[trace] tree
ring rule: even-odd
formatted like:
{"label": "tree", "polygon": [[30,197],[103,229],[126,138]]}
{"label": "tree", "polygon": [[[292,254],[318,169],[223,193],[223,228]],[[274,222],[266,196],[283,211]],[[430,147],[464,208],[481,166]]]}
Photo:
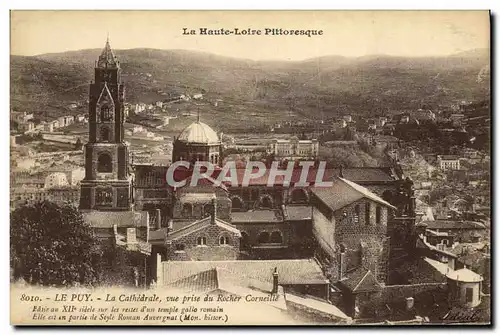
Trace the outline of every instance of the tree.
{"label": "tree", "polygon": [[53,285],[57,286],[72,285],[76,283],[85,284],[94,284],[97,280],[102,252],[94,237],[92,228],[84,221],[80,212],[71,205],[60,206],[51,202],[45,201],[31,205],[25,205],[17,208],[11,215],[10,231],[11,235],[11,263],[14,279],[22,278],[27,282],[32,284]]}

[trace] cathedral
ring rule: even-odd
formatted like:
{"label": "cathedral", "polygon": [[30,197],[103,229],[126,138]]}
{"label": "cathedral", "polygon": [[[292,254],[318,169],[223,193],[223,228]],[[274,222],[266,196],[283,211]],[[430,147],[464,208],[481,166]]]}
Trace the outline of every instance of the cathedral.
{"label": "cathedral", "polygon": [[[391,259],[400,260],[412,253],[411,241],[414,237],[415,213],[412,184],[397,166],[374,168],[340,168],[327,170],[324,178],[333,181],[332,188],[317,188],[314,184],[317,171],[312,170],[307,177],[310,186],[304,187],[299,182],[300,175],[293,175],[290,184],[278,178],[272,187],[268,185],[268,172],[260,178],[251,179],[249,185],[242,185],[244,170],[236,169],[237,184],[217,185],[208,179],[202,180],[194,186],[169,187],[166,182],[167,166],[129,163],[128,147],[124,140],[124,85],[121,80],[120,64],[108,41],[95,64],[95,77],[89,89],[89,138],[85,146],[85,177],[81,183],[80,210],[99,236],[115,248],[122,248],[132,258],[126,262],[135,276],[135,282],[147,284],[154,280],[153,270],[158,254],[166,261],[215,261],[293,259],[317,258],[331,281],[347,283],[350,277],[370,278],[375,284],[390,282]],[[173,141],[172,163],[184,161],[192,164],[204,160],[221,167],[223,156],[223,144],[217,133],[198,116],[197,120],[187,127]],[[192,171],[189,167],[185,172],[188,179]]]}

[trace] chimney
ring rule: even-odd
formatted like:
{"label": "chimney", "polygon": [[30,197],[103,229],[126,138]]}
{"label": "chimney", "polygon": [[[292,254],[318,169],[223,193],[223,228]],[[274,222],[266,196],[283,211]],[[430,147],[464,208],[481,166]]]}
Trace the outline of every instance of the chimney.
{"label": "chimney", "polygon": [[414,298],[412,297],[407,297],[406,300],[406,310],[409,311],[413,309],[414,305]]}
{"label": "chimney", "polygon": [[278,276],[277,267],[274,268],[273,277],[273,281],[272,294],[277,294],[278,292]]}
{"label": "chimney", "polygon": [[211,224],[215,224],[215,222],[217,214],[217,200],[215,194],[214,194],[211,201],[212,205],[211,222]]}
{"label": "chimney", "polygon": [[137,241],[136,228],[127,228],[127,232],[126,239],[127,247],[129,247],[137,245],[138,242]]}
{"label": "chimney", "polygon": [[156,209],[156,219],[155,217],[156,228],[157,230],[161,229],[161,211],[160,209]]}

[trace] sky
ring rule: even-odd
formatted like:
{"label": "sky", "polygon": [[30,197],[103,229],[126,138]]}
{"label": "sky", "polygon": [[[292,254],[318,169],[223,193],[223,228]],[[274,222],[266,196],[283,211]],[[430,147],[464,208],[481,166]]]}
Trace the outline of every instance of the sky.
{"label": "sky", "polygon": [[[299,60],[330,55],[338,55],[350,57],[378,54],[402,56],[442,56],[478,48],[489,48],[490,40],[489,12],[485,11],[282,11],[251,11],[245,12],[225,11],[48,11],[11,11],[11,54],[27,56],[92,48],[102,48],[108,35],[113,49],[147,48],[166,49],[183,49],[207,52],[225,56],[258,60]],[[254,29],[263,31],[267,28],[324,30],[322,36],[219,36],[183,35],[183,28],[193,29],[199,32],[199,28],[218,29]]]}

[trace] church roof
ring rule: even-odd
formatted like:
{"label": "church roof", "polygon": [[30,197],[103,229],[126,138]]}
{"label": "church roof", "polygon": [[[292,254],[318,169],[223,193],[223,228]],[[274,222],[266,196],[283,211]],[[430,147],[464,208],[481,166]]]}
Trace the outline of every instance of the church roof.
{"label": "church roof", "polygon": [[100,55],[97,64],[98,67],[102,68],[117,67],[119,66],[119,62],[112,50],[109,43],[109,38],[106,42],[105,46]]}
{"label": "church roof", "polygon": [[[167,241],[175,240],[181,237],[186,236],[209,227],[212,223],[211,222],[212,218],[210,216],[205,218],[204,218],[193,223],[176,231],[174,231],[167,236]],[[241,233],[237,228],[230,224],[217,218],[215,220],[215,225],[219,227],[234,234],[239,237],[241,237]]]}
{"label": "church roof", "polygon": [[179,141],[184,141],[190,143],[217,144],[221,143],[220,142],[219,138],[215,131],[208,125],[199,121],[193,123],[184,129],[181,133],[178,138]]}
{"label": "church roof", "polygon": [[340,209],[356,201],[366,198],[391,208],[395,208],[395,207],[364,187],[346,179],[340,178],[336,178],[331,187],[312,187],[312,192],[332,210],[335,211]]}

